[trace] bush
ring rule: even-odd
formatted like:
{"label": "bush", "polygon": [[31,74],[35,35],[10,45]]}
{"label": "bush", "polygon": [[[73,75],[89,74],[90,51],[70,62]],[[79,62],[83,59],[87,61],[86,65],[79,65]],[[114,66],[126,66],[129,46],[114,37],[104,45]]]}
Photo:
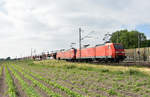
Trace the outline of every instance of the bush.
{"label": "bush", "polygon": [[74,65],[64,65],[64,68],[69,69],[71,69],[78,68]]}
{"label": "bush", "polygon": [[122,71],[113,71],[113,74],[121,75],[125,73]]}
{"label": "bush", "polygon": [[24,62],[30,66],[35,66],[36,64],[31,60],[27,60]]}
{"label": "bush", "polygon": [[107,69],[102,69],[99,71],[104,72],[109,72],[109,70]]}
{"label": "bush", "polygon": [[140,76],[144,76],[147,75],[142,72],[134,69],[129,69],[129,70],[124,73],[126,73],[130,75],[136,75]]}
{"label": "bush", "polygon": [[114,89],[109,89],[111,90],[108,90],[109,95],[117,95],[117,91],[116,93]]}
{"label": "bush", "polygon": [[85,71],[89,70],[90,71],[94,69],[91,67],[85,67],[87,66],[83,67],[84,66],[80,67],[77,69],[82,70],[87,70]]}

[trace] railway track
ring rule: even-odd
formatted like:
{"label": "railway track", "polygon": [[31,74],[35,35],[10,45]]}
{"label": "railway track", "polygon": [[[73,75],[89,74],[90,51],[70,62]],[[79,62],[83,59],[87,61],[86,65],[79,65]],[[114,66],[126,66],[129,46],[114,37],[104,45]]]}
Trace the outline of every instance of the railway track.
{"label": "railway track", "polygon": [[112,62],[99,62],[93,61],[95,62],[88,62],[91,64],[104,65],[108,65],[121,66],[139,66],[150,67],[150,62],[144,61],[146,62],[142,61],[141,62],[135,61],[137,62],[133,61],[129,61],[117,62],[118,63]]}
{"label": "railway track", "polygon": [[131,66],[135,65],[140,66],[145,66],[150,67],[150,62],[142,61],[144,62],[136,61],[137,62],[133,61],[126,61],[128,62],[124,61],[126,62],[121,62],[121,64],[130,65],[128,66],[132,65]]}

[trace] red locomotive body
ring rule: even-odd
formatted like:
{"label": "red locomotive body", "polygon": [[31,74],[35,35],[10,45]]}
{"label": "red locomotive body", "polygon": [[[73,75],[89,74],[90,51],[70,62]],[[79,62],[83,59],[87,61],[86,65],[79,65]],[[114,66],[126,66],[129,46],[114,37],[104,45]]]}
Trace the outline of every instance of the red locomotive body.
{"label": "red locomotive body", "polygon": [[63,52],[61,51],[59,52],[57,52],[56,57],[56,59],[60,59],[58,60],[63,59]]}
{"label": "red locomotive body", "polygon": [[114,44],[115,52],[114,56],[115,54],[115,59],[120,59],[121,61],[125,59],[126,58],[125,53],[125,51],[122,45],[120,44]]}
{"label": "red locomotive body", "polygon": [[112,43],[108,43],[104,45],[97,45],[96,48],[96,59],[100,60],[104,60],[108,61],[108,60],[112,61],[116,61],[123,60],[125,58],[125,54],[123,46],[120,44]]}
{"label": "red locomotive body", "polygon": [[78,48],[76,55],[76,59],[89,59],[95,58],[95,47],[93,48],[87,48],[81,49],[81,58],[80,57],[80,50]]}
{"label": "red locomotive body", "polygon": [[81,53],[79,49],[75,50],[77,49],[71,49],[66,51],[58,52],[57,51],[56,58],[58,59],[73,60],[77,60],[78,62],[78,60],[82,61],[80,60],[89,61],[93,60],[102,61],[121,61],[125,59],[125,54],[124,49],[122,45],[118,43],[105,43],[107,44],[97,45],[94,47],[89,48],[85,48],[81,49]]}
{"label": "red locomotive body", "polygon": [[76,52],[76,50],[74,49],[70,49],[66,51],[63,51],[57,52],[56,57],[56,59],[61,59],[68,60],[72,60],[76,58],[75,54]]}

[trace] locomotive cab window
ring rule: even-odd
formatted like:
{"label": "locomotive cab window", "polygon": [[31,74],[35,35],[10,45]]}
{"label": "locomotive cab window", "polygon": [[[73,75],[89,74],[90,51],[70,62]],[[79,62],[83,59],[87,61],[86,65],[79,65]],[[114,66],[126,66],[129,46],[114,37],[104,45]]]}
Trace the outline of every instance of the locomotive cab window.
{"label": "locomotive cab window", "polygon": [[121,45],[116,44],[114,45],[115,49],[124,49],[122,45]]}
{"label": "locomotive cab window", "polygon": [[108,45],[108,49],[111,49],[110,45]]}

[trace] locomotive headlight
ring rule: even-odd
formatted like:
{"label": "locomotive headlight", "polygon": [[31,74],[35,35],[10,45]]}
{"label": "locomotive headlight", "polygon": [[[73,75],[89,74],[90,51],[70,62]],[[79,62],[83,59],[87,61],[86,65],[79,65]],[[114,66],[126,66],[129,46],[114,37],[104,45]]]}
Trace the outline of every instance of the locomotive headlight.
{"label": "locomotive headlight", "polygon": [[116,51],[116,53],[121,53],[118,51]]}
{"label": "locomotive headlight", "polygon": [[120,52],[123,53],[125,53],[125,51]]}

